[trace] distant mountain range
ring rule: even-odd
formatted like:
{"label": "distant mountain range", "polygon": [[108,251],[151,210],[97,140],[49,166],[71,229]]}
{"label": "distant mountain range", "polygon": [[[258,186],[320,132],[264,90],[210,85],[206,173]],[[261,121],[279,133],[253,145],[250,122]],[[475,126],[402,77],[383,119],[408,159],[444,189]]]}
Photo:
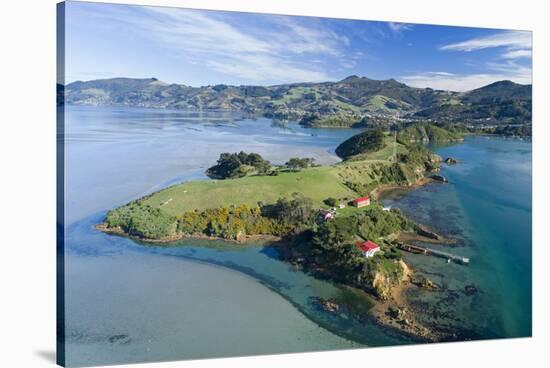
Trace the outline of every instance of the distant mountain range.
{"label": "distant mountain range", "polygon": [[111,106],[205,110],[230,110],[276,118],[298,120],[304,125],[340,127],[390,124],[395,122],[413,120],[432,120],[440,122],[456,122],[472,124],[526,124],[531,122],[532,85],[522,85],[507,81],[500,81],[465,93],[410,87],[393,79],[385,80],[375,80],[363,77],[351,76],[336,82],[283,84],[271,86],[234,86],[221,84],[212,86],[194,87],[176,84],[167,84],[155,78],[146,79],[116,78],[69,83],[65,88],[65,103],[78,105]]}

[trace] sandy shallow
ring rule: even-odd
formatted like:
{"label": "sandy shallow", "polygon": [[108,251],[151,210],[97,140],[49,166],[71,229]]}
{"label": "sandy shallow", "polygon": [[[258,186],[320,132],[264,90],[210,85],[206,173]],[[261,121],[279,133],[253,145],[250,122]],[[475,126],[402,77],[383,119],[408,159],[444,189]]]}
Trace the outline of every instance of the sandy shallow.
{"label": "sandy shallow", "polygon": [[286,300],[254,279],[242,273],[222,267],[159,255],[125,253],[124,255],[107,258],[71,258],[66,276],[67,318],[67,365],[92,365],[246,355],[266,354],[360,347],[359,345],[332,334],[306,318]]}

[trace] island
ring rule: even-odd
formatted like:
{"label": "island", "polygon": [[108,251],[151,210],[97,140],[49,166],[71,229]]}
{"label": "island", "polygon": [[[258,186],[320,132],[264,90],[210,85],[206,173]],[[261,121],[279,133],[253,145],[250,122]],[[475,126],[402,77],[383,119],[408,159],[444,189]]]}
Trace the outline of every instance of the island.
{"label": "island", "polygon": [[[96,228],[106,233],[132,237],[149,246],[190,238],[222,239],[243,247],[249,240],[262,240],[269,244],[277,244],[282,260],[318,277],[344,285],[355,292],[369,295],[378,301],[374,307],[360,313],[358,318],[373,317],[380,323],[427,341],[443,341],[445,336],[417,322],[413,313],[408,310],[404,292],[408,287],[437,288],[428,278],[416,279],[412,267],[403,260],[402,251],[412,251],[406,244],[415,241],[446,243],[452,241],[432,231],[426,225],[414,223],[397,208],[385,208],[377,201],[384,191],[397,188],[414,188],[430,182],[443,182],[435,175],[443,159],[419,143],[426,139],[410,139],[412,131],[426,133],[431,141],[447,141],[463,139],[459,134],[423,124],[404,131],[388,132],[377,129],[370,129],[353,136],[340,144],[335,151],[342,161],[330,166],[317,165],[311,157],[292,157],[283,165],[275,166],[256,153],[221,153],[217,162],[205,172],[212,180],[196,180],[171,186],[112,210]],[[345,306],[330,300],[317,300],[318,305],[330,314]]]}

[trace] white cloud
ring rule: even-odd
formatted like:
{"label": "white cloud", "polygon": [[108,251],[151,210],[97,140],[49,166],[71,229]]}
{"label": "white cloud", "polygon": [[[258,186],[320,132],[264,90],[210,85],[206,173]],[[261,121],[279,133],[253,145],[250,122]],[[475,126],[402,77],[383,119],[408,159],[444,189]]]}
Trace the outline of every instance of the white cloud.
{"label": "white cloud", "polygon": [[139,17],[134,23],[153,38],[180,55],[190,60],[199,60],[214,71],[260,83],[273,81],[282,82],[293,82],[297,81],[316,82],[334,79],[324,70],[320,69],[320,64],[302,63],[294,56],[305,55],[342,57],[340,48],[349,44],[349,39],[329,31],[299,24],[286,17],[273,18],[274,29],[254,29],[254,32],[248,32],[242,27],[233,26],[227,19],[199,11],[181,9],[154,7],[145,8],[155,17]]}
{"label": "white cloud", "polygon": [[502,80],[510,80],[517,83],[524,84],[528,84],[532,83],[530,68],[520,66],[513,63],[499,64],[488,65],[491,69],[486,73],[464,74],[456,74],[444,72],[426,72],[410,75],[403,76],[399,79],[410,86],[422,88],[429,88],[462,92],[474,89]]}
{"label": "white cloud", "polygon": [[275,80],[292,82],[301,81],[325,81],[331,78],[321,71],[310,70],[290,65],[281,66],[278,61],[270,57],[262,56],[256,56],[252,58],[250,56],[245,60],[237,60],[233,62],[210,60],[206,61],[206,65],[210,67],[218,72],[254,81]]}
{"label": "white cloud", "polygon": [[350,43],[350,39],[310,20],[304,23],[298,23],[290,17],[282,16],[270,16],[264,18],[266,23],[258,23],[237,24],[229,13],[158,7],[140,7],[136,10],[131,8],[110,11],[109,13],[88,12],[90,17],[107,18],[113,23],[124,26],[166,49],[191,64],[201,64],[213,71],[225,74],[231,77],[248,79],[251,83],[316,82],[334,79],[324,63],[316,63],[312,60],[329,57],[337,62],[345,60],[345,49]]}
{"label": "white cloud", "polygon": [[357,64],[356,61],[352,60],[344,60],[346,61],[341,61],[340,64],[341,67],[347,69],[353,69],[356,65]]}
{"label": "white cloud", "polygon": [[511,50],[506,52],[501,55],[502,58],[507,59],[532,58],[532,51],[530,50],[523,50],[519,49],[521,50]]}
{"label": "white cloud", "polygon": [[387,24],[391,31],[395,33],[398,33],[412,29],[413,25],[405,23],[388,22]]}
{"label": "white cloud", "polygon": [[425,75],[438,76],[454,76],[454,74],[452,73],[440,71],[435,71],[433,72],[428,72],[424,73]]}
{"label": "white cloud", "polygon": [[262,32],[271,40],[275,39],[275,45],[280,51],[293,52],[298,54],[307,53],[323,53],[335,56],[341,55],[340,49],[339,45],[349,46],[350,42],[349,38],[343,35],[339,35],[334,32],[326,30],[321,27],[307,27],[299,24],[287,17],[280,17],[276,16],[273,21],[285,29],[284,32]]}
{"label": "white cloud", "polygon": [[501,48],[505,50],[484,65],[486,69],[482,72],[466,74],[445,74],[429,72],[413,75],[403,76],[402,80],[415,87],[429,87],[439,89],[446,89],[458,91],[465,91],[477,88],[501,80],[510,80],[522,84],[532,84],[531,67],[518,64],[515,60],[525,58],[531,58],[532,50],[531,32],[523,31],[504,31],[487,36],[475,38],[460,42],[441,46],[439,50],[470,52],[491,48]]}
{"label": "white cloud", "polygon": [[488,36],[476,38],[456,43],[446,45],[439,47],[442,50],[464,51],[469,52],[482,49],[500,47],[504,47],[511,50],[521,49],[530,50],[532,42],[531,39],[531,32],[525,31],[505,31]]}

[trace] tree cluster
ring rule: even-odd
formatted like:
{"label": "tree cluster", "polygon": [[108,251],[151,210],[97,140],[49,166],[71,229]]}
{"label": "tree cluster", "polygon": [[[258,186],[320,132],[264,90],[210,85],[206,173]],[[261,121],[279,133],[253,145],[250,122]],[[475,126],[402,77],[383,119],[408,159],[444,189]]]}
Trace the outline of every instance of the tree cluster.
{"label": "tree cluster", "polygon": [[281,198],[274,204],[262,206],[261,210],[263,215],[276,220],[282,223],[291,224],[295,226],[306,225],[311,223],[316,212],[312,200],[297,193],[295,193],[291,199]]}
{"label": "tree cluster", "polygon": [[217,179],[238,178],[254,173],[258,175],[267,175],[272,167],[269,161],[263,159],[262,156],[256,153],[247,153],[242,151],[238,153],[222,153],[217,161],[217,164],[207,169],[206,173],[209,177]]}
{"label": "tree cluster", "polygon": [[342,158],[348,158],[348,157],[364,153],[373,152],[380,150],[384,147],[384,134],[382,130],[378,129],[373,129],[351,137],[338,146],[335,151],[338,156]]}
{"label": "tree cluster", "polygon": [[157,239],[174,235],[176,232],[176,219],[172,216],[166,214],[159,209],[144,204],[140,201],[135,201],[126,205],[110,211],[107,214],[105,222],[109,228],[120,228],[129,235],[152,239]]}
{"label": "tree cluster", "polygon": [[286,167],[291,171],[297,171],[313,166],[314,164],[315,159],[313,158],[303,158],[293,157],[288,160],[285,164]]}
{"label": "tree cluster", "polygon": [[243,204],[239,206],[223,207],[210,209],[189,211],[177,216],[178,223],[177,232],[184,234],[204,234],[210,236],[235,240],[244,235],[284,235],[288,230],[286,226],[262,215],[260,207],[252,207]]}
{"label": "tree cluster", "polygon": [[346,282],[358,283],[371,279],[374,272],[384,268],[393,271],[397,268],[394,263],[401,258],[400,252],[391,246],[385,245],[382,254],[367,261],[354,242],[358,241],[373,240],[401,231],[411,231],[416,226],[396,209],[389,211],[384,211],[378,206],[372,206],[361,212],[349,217],[337,217],[331,221],[324,222],[313,229],[311,254],[324,269],[331,270],[331,275],[337,275],[340,280]]}

